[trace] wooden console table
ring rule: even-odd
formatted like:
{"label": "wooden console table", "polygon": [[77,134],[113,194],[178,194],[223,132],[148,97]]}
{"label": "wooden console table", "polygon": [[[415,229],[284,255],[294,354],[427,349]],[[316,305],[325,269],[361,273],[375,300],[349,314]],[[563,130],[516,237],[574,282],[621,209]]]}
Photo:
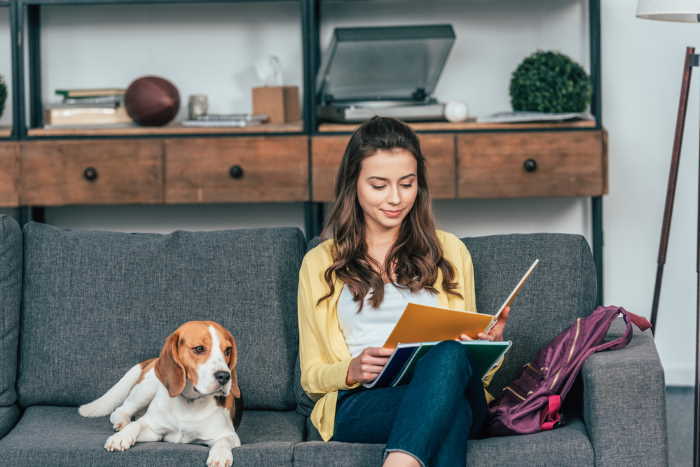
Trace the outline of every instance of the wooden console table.
{"label": "wooden console table", "polygon": [[[0,206],[52,206],[86,204],[155,204],[253,202],[329,202],[333,200],[333,190],[338,167],[349,135],[318,135],[266,136],[168,137],[85,140],[81,139],[61,139],[0,142]],[[426,160],[434,199],[601,196],[607,192],[606,130],[572,128],[555,131],[536,131],[419,133]]]}

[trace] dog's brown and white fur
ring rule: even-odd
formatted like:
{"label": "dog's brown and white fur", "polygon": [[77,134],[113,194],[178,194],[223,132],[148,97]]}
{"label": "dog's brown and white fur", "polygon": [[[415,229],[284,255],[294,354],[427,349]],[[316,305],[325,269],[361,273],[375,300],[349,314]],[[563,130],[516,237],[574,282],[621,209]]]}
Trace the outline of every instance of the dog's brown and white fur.
{"label": "dog's brown and white fur", "polygon": [[[242,400],[236,374],[237,356],[236,343],[231,333],[217,323],[210,321],[190,321],[182,325],[166,339],[159,357],[142,362],[134,366],[110,389],[101,397],[79,408],[79,413],[86,417],[98,417],[110,414],[110,421],[118,432],[108,438],[104,446],[107,451],[126,451],[137,442],[159,441],[206,444],[210,447],[207,466],[231,466],[233,461],[231,449],[241,444],[236,431],[241,416]],[[145,414],[132,422],[132,417],[145,408]]]}

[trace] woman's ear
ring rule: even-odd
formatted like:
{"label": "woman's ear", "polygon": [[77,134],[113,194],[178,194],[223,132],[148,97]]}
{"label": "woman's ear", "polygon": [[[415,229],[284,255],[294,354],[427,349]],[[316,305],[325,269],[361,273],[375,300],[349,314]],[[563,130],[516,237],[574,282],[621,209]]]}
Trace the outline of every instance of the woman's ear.
{"label": "woman's ear", "polygon": [[179,355],[179,335],[176,331],[169,336],[162,348],[159,358],[155,365],[155,374],[168,391],[170,397],[175,397],[181,394],[184,389],[186,380],[184,367],[181,362]]}

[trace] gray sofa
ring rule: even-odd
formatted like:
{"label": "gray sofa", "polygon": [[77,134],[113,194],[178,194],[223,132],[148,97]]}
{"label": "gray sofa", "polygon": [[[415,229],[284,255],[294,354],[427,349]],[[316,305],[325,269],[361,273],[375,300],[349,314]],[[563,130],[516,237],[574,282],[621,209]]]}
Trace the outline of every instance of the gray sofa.
{"label": "gray sofa", "polygon": [[[76,407],[104,393],[134,363],[157,355],[165,337],[185,320],[206,319],[219,321],[236,335],[240,353],[239,380],[247,404],[239,431],[243,446],[234,450],[234,466],[379,466],[383,446],[318,441],[318,434],[307,420],[311,403],[300,388],[297,352],[296,296],[299,265],[308,245],[299,229],[288,228],[193,232],[178,231],[168,235],[73,231],[30,222],[21,229],[11,217],[0,216],[0,464],[10,466],[41,465],[60,466],[205,465],[208,450],[205,446],[162,443],[142,443],[125,452],[106,452],[102,446],[112,430],[107,418],[91,419],[79,417]],[[627,349],[594,355],[586,362],[577,391],[566,401],[566,425],[549,432],[523,436],[470,440],[468,465],[637,465],[667,465],[663,372],[650,334],[636,333]],[[582,236],[540,234],[464,238],[474,258],[479,311],[493,311],[535,256],[542,263],[515,304],[506,335],[515,342],[507,361],[491,387],[495,394],[539,348],[578,317],[590,313],[595,303],[595,271],[590,250]]]}

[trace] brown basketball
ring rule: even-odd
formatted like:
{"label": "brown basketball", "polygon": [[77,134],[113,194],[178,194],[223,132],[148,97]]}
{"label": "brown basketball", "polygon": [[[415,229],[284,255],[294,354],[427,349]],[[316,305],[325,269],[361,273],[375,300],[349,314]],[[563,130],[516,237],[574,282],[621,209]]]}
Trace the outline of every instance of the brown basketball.
{"label": "brown basketball", "polygon": [[180,104],[180,99],[178,90],[171,82],[163,78],[155,76],[146,76],[134,80],[127,89],[124,98],[124,105],[129,116],[137,123],[144,126],[162,126],[173,120],[178,112]]}

